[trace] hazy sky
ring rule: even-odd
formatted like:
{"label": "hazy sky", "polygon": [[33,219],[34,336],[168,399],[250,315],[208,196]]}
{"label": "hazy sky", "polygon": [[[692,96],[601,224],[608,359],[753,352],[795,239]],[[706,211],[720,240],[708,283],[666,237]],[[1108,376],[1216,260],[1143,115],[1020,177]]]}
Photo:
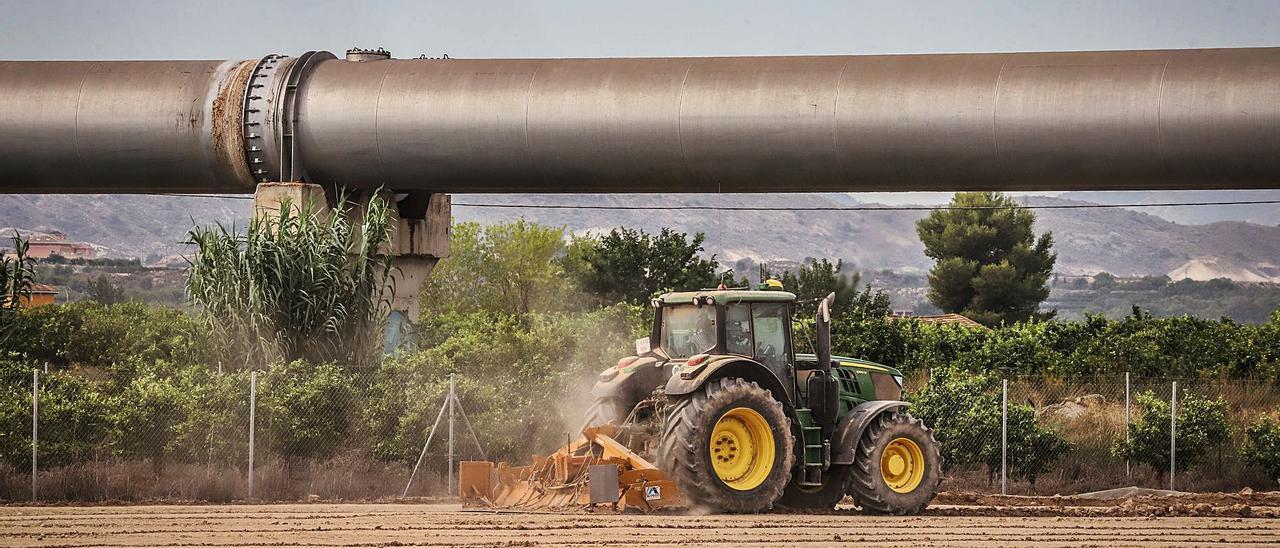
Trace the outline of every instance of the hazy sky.
{"label": "hazy sky", "polygon": [[509,57],[773,54],[837,54],[1243,46],[1273,46],[1280,43],[1280,1],[1128,1],[846,2],[656,1],[631,2],[479,1],[425,2],[387,0],[373,2],[200,0],[126,1],[0,0],[0,57],[12,59],[252,58],[271,52],[294,54],[311,49],[344,50],[350,46],[387,47],[399,56],[446,53],[461,57]]}
{"label": "hazy sky", "polygon": [[[117,59],[254,58],[269,53],[296,54],[309,50],[343,51],[350,47],[385,47],[399,57],[447,53],[455,57],[545,57],[838,54],[1280,46],[1280,1],[1110,1],[862,2],[645,1],[641,2],[471,1],[427,2],[380,0],[376,2],[197,0],[130,1],[0,0],[0,59]],[[920,201],[934,197],[878,196],[893,201]]]}

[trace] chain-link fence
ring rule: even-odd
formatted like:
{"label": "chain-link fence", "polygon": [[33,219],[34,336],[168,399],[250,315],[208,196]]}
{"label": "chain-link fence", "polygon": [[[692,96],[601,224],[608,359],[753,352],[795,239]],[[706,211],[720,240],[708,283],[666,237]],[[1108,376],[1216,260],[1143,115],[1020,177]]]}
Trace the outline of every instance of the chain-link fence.
{"label": "chain-link fence", "polygon": [[1280,390],[1274,382],[1231,380],[1190,380],[1145,379],[1118,377],[1067,380],[1039,377],[1011,377],[982,392],[954,395],[942,405],[935,401],[922,401],[927,420],[941,443],[946,463],[945,490],[1017,494],[1071,494],[1130,486],[1191,491],[1232,491],[1247,487],[1274,487],[1276,479],[1244,463],[1244,450],[1250,443],[1246,430],[1262,414],[1280,412]]}
{"label": "chain-link fence", "polygon": [[25,385],[10,388],[0,420],[0,448],[5,454],[0,469],[0,500],[21,501],[183,500],[198,501],[264,500],[375,500],[399,497],[448,496],[457,461],[485,458],[467,412],[476,405],[449,380],[407,387],[369,372],[322,366],[292,372],[288,366],[268,371],[202,374],[199,380],[140,375],[110,398],[88,391],[86,381],[76,374],[33,372]]}
{"label": "chain-link fence", "polygon": [[[526,445],[510,442],[552,418],[527,416],[527,425],[496,409],[486,384],[459,377],[455,389],[448,376],[415,383],[378,371],[352,371],[333,366],[288,365],[257,372],[188,371],[174,378],[142,371],[106,394],[89,388],[113,379],[87,379],[72,372],[33,372],[27,380],[9,383],[0,403],[0,499],[13,501],[184,500],[367,500],[451,494],[450,463],[488,457],[517,460],[527,458]],[[1176,401],[1173,380],[1117,377],[1067,380],[1039,377],[1012,377],[977,386],[957,384],[950,394],[940,388],[922,389],[928,378],[914,378],[912,412],[923,417],[939,439],[946,462],[944,490],[1020,494],[1069,494],[1126,486],[1202,491],[1230,491],[1274,485],[1274,480],[1243,460],[1248,428],[1261,414],[1280,411],[1280,391],[1274,383],[1249,381],[1178,380]]]}

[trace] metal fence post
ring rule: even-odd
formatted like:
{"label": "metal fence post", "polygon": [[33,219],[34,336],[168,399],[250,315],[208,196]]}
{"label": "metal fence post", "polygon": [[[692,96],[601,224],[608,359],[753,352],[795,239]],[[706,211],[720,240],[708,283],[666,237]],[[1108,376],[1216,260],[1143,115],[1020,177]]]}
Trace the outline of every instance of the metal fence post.
{"label": "metal fence post", "polygon": [[252,499],[254,495],[255,428],[256,410],[256,371],[251,371],[250,379],[249,424],[248,470],[248,499]]}
{"label": "metal fence post", "polygon": [[1002,382],[1002,424],[1001,467],[1001,495],[1007,495],[1007,427],[1008,386],[1008,382],[1006,378]]}
{"label": "metal fence post", "polygon": [[[1130,373],[1126,371],[1125,376],[1125,437],[1126,447],[1130,442],[1130,427],[1131,417],[1130,394]],[[1132,482],[1131,467],[1130,457],[1126,456],[1125,464],[1126,478]]]}
{"label": "metal fence post", "polygon": [[413,469],[402,494],[402,497],[407,497],[407,494],[424,458],[430,444],[433,439],[442,418],[449,403],[446,400],[442,405],[432,426],[427,439],[422,449]]}
{"label": "metal fence post", "polygon": [[1170,467],[1169,488],[1171,491],[1175,490],[1176,460],[1176,439],[1177,395],[1177,383],[1175,380],[1172,384],[1170,408],[1171,412],[1170,454]]}
{"label": "metal fence post", "polygon": [[455,387],[455,376],[451,372],[448,400],[449,415],[448,432],[448,491],[451,497],[455,491],[454,480],[454,459],[455,439],[454,432],[455,416],[454,409]]}
{"label": "metal fence post", "polygon": [[33,369],[32,402],[32,436],[31,449],[32,453],[31,474],[31,497],[33,502],[37,500],[38,493],[37,488],[38,484],[37,480],[38,476],[38,419],[39,369]]}

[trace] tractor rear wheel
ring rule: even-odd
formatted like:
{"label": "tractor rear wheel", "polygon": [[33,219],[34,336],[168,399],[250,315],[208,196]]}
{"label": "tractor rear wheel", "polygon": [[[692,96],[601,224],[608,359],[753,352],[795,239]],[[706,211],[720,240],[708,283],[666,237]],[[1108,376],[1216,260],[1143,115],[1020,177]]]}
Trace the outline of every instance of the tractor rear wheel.
{"label": "tractor rear wheel", "polygon": [[611,423],[618,427],[625,420],[630,411],[619,398],[607,398],[597,398],[585,413],[584,428],[598,426]]}
{"label": "tractor rear wheel", "polygon": [[904,411],[885,412],[871,421],[863,435],[856,450],[849,492],[864,512],[876,514],[913,515],[923,510],[935,496],[940,485],[942,460],[938,445],[931,432],[922,422]]}
{"label": "tractor rear wheel", "polygon": [[690,507],[702,507],[717,511],[737,513],[754,513],[769,510],[790,481],[793,458],[793,441],[788,421],[781,404],[766,390],[751,382],[736,378],[723,378],[710,380],[701,390],[674,402],[669,410],[661,439],[659,465],[681,490]]}
{"label": "tractor rear wheel", "polygon": [[786,509],[799,510],[832,510],[843,499],[847,492],[852,475],[853,468],[849,465],[832,465],[828,470],[824,471],[821,486],[817,487],[806,487],[798,485],[798,480],[789,484],[777,505]]}

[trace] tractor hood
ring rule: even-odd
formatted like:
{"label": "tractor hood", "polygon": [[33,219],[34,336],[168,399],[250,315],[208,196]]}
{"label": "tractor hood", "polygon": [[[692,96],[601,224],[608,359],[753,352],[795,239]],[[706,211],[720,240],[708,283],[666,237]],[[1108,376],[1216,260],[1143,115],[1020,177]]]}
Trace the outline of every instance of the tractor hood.
{"label": "tractor hood", "polygon": [[[886,373],[893,376],[901,377],[902,373],[895,368],[874,362],[866,360],[842,356],[838,356],[832,355],[832,361],[835,366],[864,370],[870,372]],[[818,358],[813,354],[805,354],[797,353],[796,358],[797,364],[809,363],[816,364]]]}

